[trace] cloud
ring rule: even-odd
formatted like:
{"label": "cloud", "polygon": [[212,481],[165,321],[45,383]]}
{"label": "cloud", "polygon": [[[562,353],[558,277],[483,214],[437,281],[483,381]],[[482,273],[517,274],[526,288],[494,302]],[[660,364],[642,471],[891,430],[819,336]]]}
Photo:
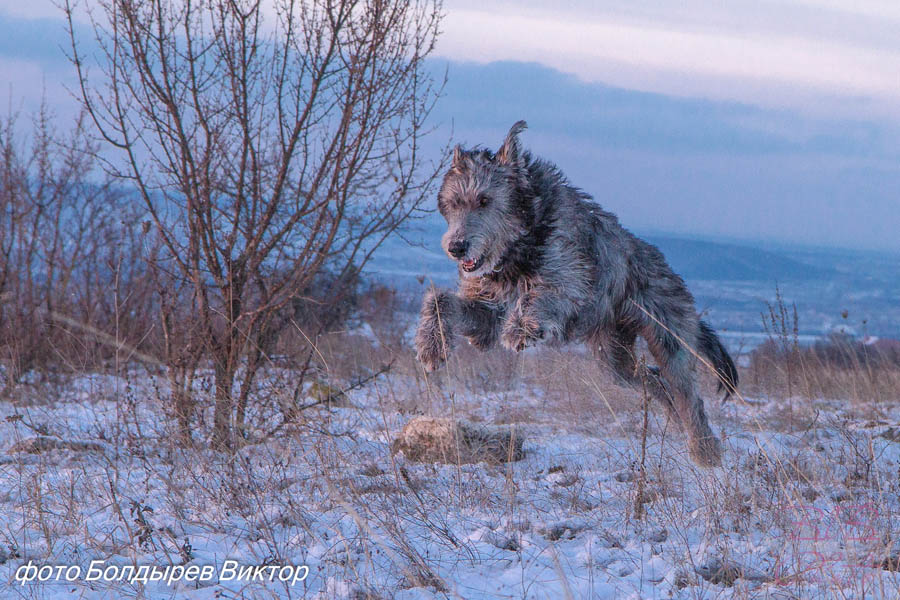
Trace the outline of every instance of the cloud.
{"label": "cloud", "polygon": [[[618,86],[677,95],[739,100],[770,106],[814,107],[825,103],[829,109],[849,112],[860,107],[895,114],[900,92],[895,73],[900,72],[900,43],[895,32],[900,20],[900,11],[882,4],[876,18],[865,13],[838,10],[843,6],[808,5],[795,2],[765,3],[729,2],[727,11],[710,3],[654,3],[652,11],[642,2],[626,5],[615,2],[589,5],[580,2],[560,10],[527,2],[521,5],[504,4],[480,6],[465,2],[452,3],[448,8],[438,52],[446,58],[484,62],[499,60],[535,61],[575,75],[587,81],[601,81]],[[892,23],[884,15],[898,20]]]}
{"label": "cloud", "polygon": [[455,119],[462,132],[486,128],[501,129],[519,118],[527,118],[533,130],[540,129],[583,143],[610,148],[658,153],[690,153],[705,156],[795,154],[861,157],[900,162],[900,126],[868,117],[844,118],[816,118],[788,109],[767,109],[744,103],[675,97],[586,82],[575,77],[538,64],[506,61],[487,64],[450,62],[434,64],[436,73],[449,68],[449,80],[445,95],[438,108],[444,119]]}
{"label": "cloud", "polygon": [[[662,2],[651,0],[571,0],[565,3],[547,3],[542,0],[502,0],[486,3],[481,0],[447,0],[438,54],[450,60],[487,62],[506,60],[537,62],[592,82],[602,82],[621,87],[688,97],[734,100],[772,107],[796,107],[812,114],[880,113],[900,121],[900,89],[895,80],[900,70],[900,4],[894,0],[733,0],[716,4],[705,0]],[[60,18],[61,12],[53,0],[0,0],[0,13],[14,20]],[[43,40],[26,29],[11,32],[26,50]],[[270,18],[272,0],[263,3]],[[83,0],[76,5],[86,7],[91,2]],[[49,43],[44,52],[56,49]]]}

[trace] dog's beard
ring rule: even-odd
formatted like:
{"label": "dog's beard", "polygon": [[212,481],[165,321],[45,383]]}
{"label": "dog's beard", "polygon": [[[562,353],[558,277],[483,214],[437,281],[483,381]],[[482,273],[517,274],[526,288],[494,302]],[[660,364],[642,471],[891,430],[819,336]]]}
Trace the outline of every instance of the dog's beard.
{"label": "dog's beard", "polygon": [[474,254],[475,258],[468,259],[474,262],[468,263],[465,259],[457,261],[459,267],[459,271],[462,276],[468,278],[476,278],[484,276],[493,272],[499,264],[502,254],[495,249],[487,248],[482,254]]}
{"label": "dog's beard", "polygon": [[493,237],[478,235],[470,238],[470,249],[466,256],[462,259],[453,258],[448,251],[448,256],[456,262],[461,276],[467,278],[478,278],[498,271],[502,268],[505,258],[511,253],[513,249],[528,232],[520,225],[510,229],[502,229],[495,231]]}
{"label": "dog's beard", "polygon": [[476,278],[481,277],[490,272],[493,266],[489,264],[483,258],[476,261],[472,267],[468,267],[462,262],[460,262],[460,267],[459,271],[462,276],[466,278]]}

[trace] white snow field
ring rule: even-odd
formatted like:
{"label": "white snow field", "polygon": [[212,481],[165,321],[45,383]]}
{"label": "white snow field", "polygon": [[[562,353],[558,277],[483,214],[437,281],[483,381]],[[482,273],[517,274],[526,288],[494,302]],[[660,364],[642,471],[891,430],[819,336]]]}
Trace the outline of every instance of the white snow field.
{"label": "white snow field", "polygon": [[[896,523],[900,461],[900,412],[895,400],[859,401],[814,400],[760,394],[719,404],[706,377],[709,416],[728,447],[723,468],[699,469],[687,457],[683,437],[651,403],[644,448],[642,394],[615,386],[593,362],[577,351],[537,350],[514,356],[461,350],[443,371],[428,377],[416,370],[408,348],[391,370],[335,404],[305,409],[299,422],[278,428],[277,395],[289,393],[289,375],[272,367],[255,393],[248,442],[231,456],[210,451],[205,445],[211,414],[205,410],[197,422],[195,448],[177,442],[168,418],[164,377],[134,367],[118,374],[85,374],[35,382],[1,404],[0,441],[0,598],[322,598],[348,599],[627,598],[900,598]],[[507,464],[422,464],[391,452],[391,441],[404,424],[418,414],[467,419],[470,423],[512,425],[524,439],[524,459]],[[387,356],[372,338],[349,335],[349,346],[374,345],[373,360]],[[301,564],[309,568],[302,581],[279,581]],[[192,577],[171,577],[176,567],[196,567]],[[200,378],[198,398],[209,398],[210,380]]]}

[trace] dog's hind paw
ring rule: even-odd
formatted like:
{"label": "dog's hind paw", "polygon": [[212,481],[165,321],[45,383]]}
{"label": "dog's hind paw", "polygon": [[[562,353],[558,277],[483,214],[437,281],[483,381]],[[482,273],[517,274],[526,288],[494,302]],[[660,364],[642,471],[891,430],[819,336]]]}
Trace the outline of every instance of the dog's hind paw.
{"label": "dog's hind paw", "polygon": [[723,451],[723,447],[719,439],[709,432],[709,434],[702,437],[696,437],[692,436],[689,443],[690,454],[693,461],[699,466],[709,468],[721,466]]}
{"label": "dog's hind paw", "polygon": [[501,342],[504,347],[517,352],[521,351],[528,347],[533,345],[543,338],[543,331],[535,318],[529,316],[528,315],[515,315],[506,321],[501,336]]}

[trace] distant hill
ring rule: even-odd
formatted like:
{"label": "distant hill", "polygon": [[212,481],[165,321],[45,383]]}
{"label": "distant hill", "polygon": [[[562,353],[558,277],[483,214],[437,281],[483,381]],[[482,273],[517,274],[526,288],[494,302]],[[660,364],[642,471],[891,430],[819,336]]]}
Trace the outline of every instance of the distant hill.
{"label": "distant hill", "polygon": [[[687,280],[756,281],[767,283],[789,281],[821,280],[835,277],[834,269],[807,264],[790,257],[780,251],[769,251],[756,247],[661,235],[640,236],[659,248],[675,271]],[[444,284],[456,279],[456,268],[440,249],[440,237],[444,231],[444,224],[437,219],[431,218],[418,222],[414,230],[405,236],[413,245],[398,237],[391,238],[379,249],[367,270],[374,278],[411,281],[416,275],[424,275]]]}
{"label": "distant hill", "polygon": [[824,279],[834,276],[834,270],[809,265],[790,258],[777,251],[773,252],[753,247],[683,238],[652,235],[643,238],[659,248],[675,271],[686,279],[705,280],[752,281],[779,281]]}
{"label": "distant hill", "polygon": [[452,285],[457,277],[457,270],[455,265],[443,251],[440,245],[440,239],[447,227],[439,216],[432,215],[409,223],[401,235],[394,235],[388,238],[376,252],[366,267],[366,273],[372,278],[389,282],[393,285],[403,287],[411,284],[417,287],[416,278],[420,276],[433,280],[436,284],[444,286]]}

